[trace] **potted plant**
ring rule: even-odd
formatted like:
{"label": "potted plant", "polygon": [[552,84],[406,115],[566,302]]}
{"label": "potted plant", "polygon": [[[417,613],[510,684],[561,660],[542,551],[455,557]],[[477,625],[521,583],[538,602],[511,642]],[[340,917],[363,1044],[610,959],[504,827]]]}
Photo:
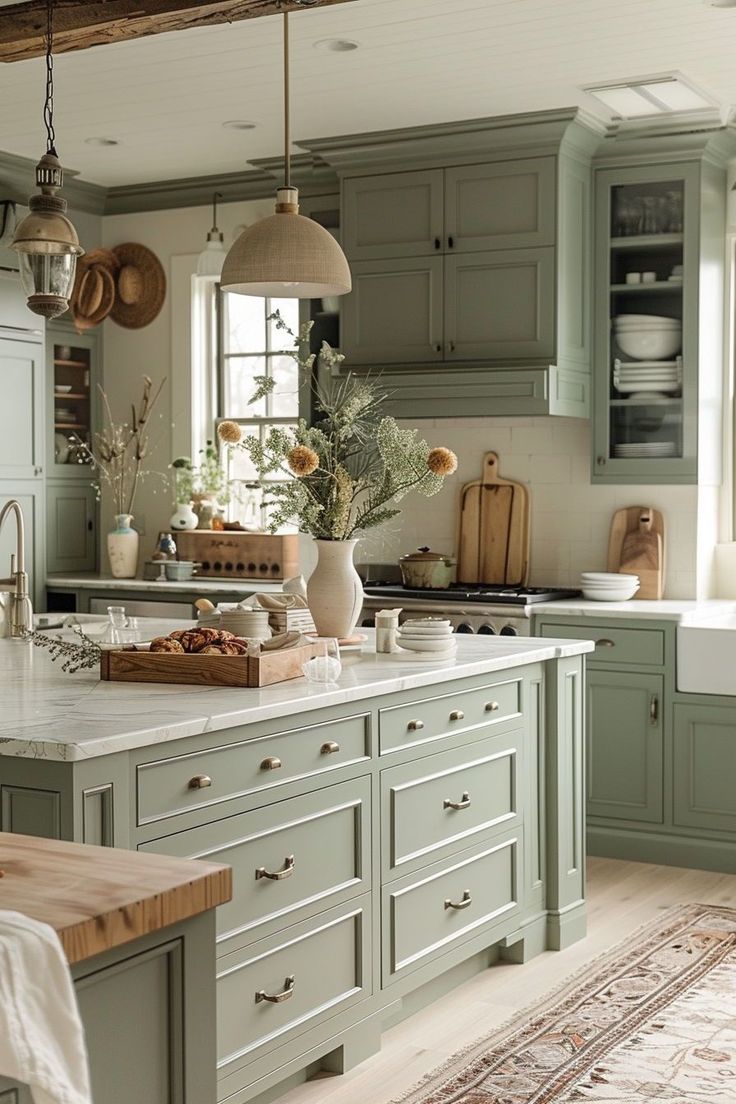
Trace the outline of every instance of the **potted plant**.
{"label": "potted plant", "polygon": [[194,476],[194,468],[190,457],[179,457],[173,461],[171,466],[174,472],[174,493],[176,508],[169,521],[172,530],[192,530],[197,528],[199,518],[192,508]]}

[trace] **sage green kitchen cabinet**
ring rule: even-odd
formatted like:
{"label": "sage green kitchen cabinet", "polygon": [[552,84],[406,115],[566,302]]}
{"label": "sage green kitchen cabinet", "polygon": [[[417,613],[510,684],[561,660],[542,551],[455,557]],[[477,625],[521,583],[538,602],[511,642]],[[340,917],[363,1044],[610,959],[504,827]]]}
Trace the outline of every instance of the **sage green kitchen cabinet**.
{"label": "sage green kitchen cabinet", "polygon": [[587,683],[588,733],[586,775],[588,816],[661,823],[663,814],[663,678],[658,675],[625,673],[589,668]]}
{"label": "sage green kitchen cabinet", "polygon": [[342,348],[351,350],[351,357],[361,364],[406,363],[437,361],[443,360],[443,259],[439,256],[418,256],[413,258],[355,262],[351,264],[353,292],[342,300],[341,317]]}
{"label": "sage green kitchen cabinet", "polygon": [[89,471],[87,483],[67,481],[48,481],[46,489],[46,529],[47,571],[52,572],[94,571],[97,565],[98,519],[97,489],[89,484]]}
{"label": "sage green kitchen cabinet", "polygon": [[444,238],[446,250],[457,252],[518,249],[551,246],[555,244],[555,219],[556,165],[553,157],[515,159],[482,164],[458,166],[445,170],[444,191],[445,211]]}
{"label": "sage green kitchen cabinet", "polygon": [[23,336],[8,336],[11,332],[0,327],[0,376],[3,388],[3,398],[0,404],[0,479],[30,479],[42,477],[43,472],[44,442],[44,378],[42,338],[30,340]]}
{"label": "sage green kitchen cabinet", "polygon": [[443,213],[444,191],[444,173],[442,169],[391,173],[348,178],[344,184],[342,222],[345,253],[354,261],[425,256],[440,252],[443,248],[444,230]]}
{"label": "sage green kitchen cabinet", "polygon": [[674,821],[678,826],[736,833],[736,706],[676,703],[674,707]]}
{"label": "sage green kitchen cabinet", "polygon": [[57,319],[48,324],[46,334],[46,474],[49,479],[90,483],[93,477],[91,466],[80,446],[91,444],[97,421],[97,400],[96,389],[100,374],[100,346],[98,333],[93,331],[78,335],[71,322]]}

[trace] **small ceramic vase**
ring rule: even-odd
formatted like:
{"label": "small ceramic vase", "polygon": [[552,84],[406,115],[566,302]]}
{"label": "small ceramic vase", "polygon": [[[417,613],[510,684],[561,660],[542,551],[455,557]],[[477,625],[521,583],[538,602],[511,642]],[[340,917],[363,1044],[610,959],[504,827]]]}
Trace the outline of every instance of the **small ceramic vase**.
{"label": "small ceramic vase", "polygon": [[198,519],[197,515],[192,508],[190,503],[179,503],[169,522],[172,530],[186,531],[196,529],[198,525]]}
{"label": "small ceramic vase", "polygon": [[107,535],[107,546],[112,576],[116,578],[135,578],[137,570],[139,543],[139,533],[131,527],[132,515],[120,514],[115,517],[116,528]]}

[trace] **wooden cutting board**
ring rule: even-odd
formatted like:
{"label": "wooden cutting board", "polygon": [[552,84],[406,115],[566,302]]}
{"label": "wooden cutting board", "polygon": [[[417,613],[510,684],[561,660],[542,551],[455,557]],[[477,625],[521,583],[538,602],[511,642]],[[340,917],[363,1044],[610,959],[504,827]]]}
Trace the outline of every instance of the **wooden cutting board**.
{"label": "wooden cutting board", "polygon": [[639,575],[640,587],[635,598],[660,600],[664,594],[665,557],[664,524],[662,514],[653,508],[634,506],[617,511],[613,516],[609,540],[608,571]]}
{"label": "wooden cutting board", "polygon": [[530,529],[529,522],[529,493],[525,485],[500,477],[498,455],[492,451],[484,455],[482,478],[465,485],[461,491],[458,544],[458,582],[473,583],[524,585],[528,578]]}

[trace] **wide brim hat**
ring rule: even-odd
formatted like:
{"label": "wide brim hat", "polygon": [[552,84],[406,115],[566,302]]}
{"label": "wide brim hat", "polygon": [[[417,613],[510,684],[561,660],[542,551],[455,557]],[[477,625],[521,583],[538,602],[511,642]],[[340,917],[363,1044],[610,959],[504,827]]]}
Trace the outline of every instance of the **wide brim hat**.
{"label": "wide brim hat", "polygon": [[112,252],[118,264],[115,301],[109,316],[118,324],[127,328],[139,328],[147,325],[155,319],[162,308],[166,292],[166,278],[163,267],[154,253],[144,245],[137,243],[124,243],[113,247]]}
{"label": "wide brim hat", "polygon": [[116,293],[115,274],[119,263],[110,251],[99,249],[88,252],[78,259],[74,286],[69,306],[75,328],[80,334],[102,322],[110,313],[113,307]]}

